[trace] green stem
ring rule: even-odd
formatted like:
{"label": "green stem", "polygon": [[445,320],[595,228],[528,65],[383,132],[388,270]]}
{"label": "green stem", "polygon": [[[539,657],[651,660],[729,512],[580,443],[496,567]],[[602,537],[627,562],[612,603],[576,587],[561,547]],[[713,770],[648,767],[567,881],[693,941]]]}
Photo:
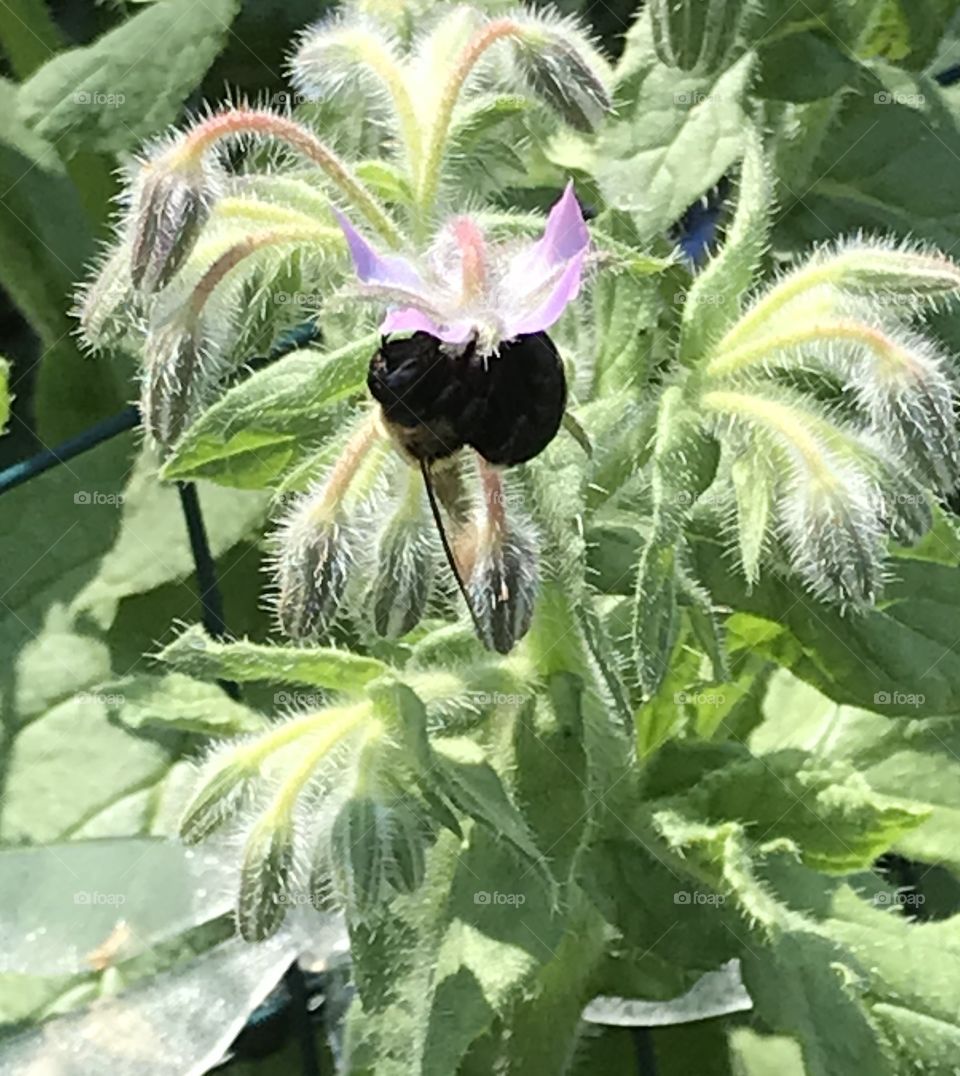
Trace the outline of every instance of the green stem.
{"label": "green stem", "polygon": [[234,244],[216,259],[203,275],[191,294],[189,312],[191,318],[198,318],[213,292],[228,274],[248,257],[265,247],[290,244],[303,245],[314,243],[322,247],[342,244],[342,236],[332,228],[322,228],[314,225],[309,228],[299,227],[278,228],[271,231],[252,235]]}
{"label": "green stem", "polygon": [[266,825],[274,825],[292,817],[299,798],[320,764],[343,739],[367,721],[371,725],[366,734],[368,738],[376,735],[382,727],[371,719],[371,708],[367,703],[340,712],[333,716],[335,712],[327,711],[328,724],[311,737],[309,746],[296,766],[282,783],[264,817]]}
{"label": "green stem", "polygon": [[342,159],[305,127],[294,121],[265,110],[247,109],[232,109],[214,116],[195,127],[171,152],[170,163],[175,167],[188,166],[196,161],[219,140],[248,133],[254,133],[282,141],[317,165],[367,219],[391,247],[399,247],[403,241],[400,232],[384,208]]}
{"label": "green stem", "polygon": [[[249,744],[239,748],[233,758],[243,768],[255,773],[270,755],[304,738],[319,735],[328,750],[344,735],[372,715],[372,706],[368,701],[348,707],[329,709],[304,715],[281,725]],[[311,754],[319,753],[319,749]]]}
{"label": "green stem", "polygon": [[433,209],[439,184],[440,172],[446,148],[454,109],[467,79],[486,50],[498,41],[508,37],[520,37],[523,29],[514,19],[501,18],[492,21],[478,31],[465,46],[452,69],[439,101],[437,111],[429,132],[418,189],[418,204],[422,215],[427,216]]}
{"label": "green stem", "polygon": [[821,341],[833,341],[855,343],[875,353],[877,357],[887,361],[895,360],[899,350],[895,342],[883,332],[868,325],[854,321],[837,320],[830,322],[816,322],[792,331],[766,336],[716,356],[708,364],[706,370],[708,377],[720,378],[741,372],[775,352]]}

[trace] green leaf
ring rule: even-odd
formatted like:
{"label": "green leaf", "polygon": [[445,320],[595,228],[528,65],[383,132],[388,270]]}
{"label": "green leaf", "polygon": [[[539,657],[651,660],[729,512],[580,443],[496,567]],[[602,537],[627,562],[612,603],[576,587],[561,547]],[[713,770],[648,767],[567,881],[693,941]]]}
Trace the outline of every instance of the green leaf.
{"label": "green leaf", "polygon": [[890,717],[926,717],[960,712],[960,657],[953,648],[960,633],[960,575],[956,568],[905,555],[896,559],[896,572],[879,606],[859,613],[845,613],[815,600],[782,578],[768,575],[747,593],[743,581],[726,565],[719,541],[703,540],[694,544],[695,571],[718,603],[752,615],[737,623],[745,638],[764,655],[786,667],[836,701],[869,709]]}
{"label": "green leaf", "polygon": [[674,543],[653,538],[644,545],[638,570],[634,607],[633,641],[638,680],[647,699],[656,693],[667,673],[678,638],[680,625],[676,581],[676,549]]}
{"label": "green leaf", "polygon": [[910,77],[900,70],[878,62],[871,65],[874,76],[860,94],[848,94],[834,105],[827,128],[820,132],[811,121],[799,134],[809,137],[812,154],[807,180],[796,186],[796,168],[786,156],[782,165],[785,180],[798,197],[787,201],[779,225],[780,240],[805,246],[814,241],[860,229],[928,240],[949,251],[960,238],[960,213],[952,196],[951,170],[960,149],[960,100],[952,90],[939,87],[933,79],[924,76]]}
{"label": "green leaf", "polygon": [[955,837],[960,819],[960,734],[955,717],[915,722],[894,721],[866,711],[837,704],[784,671],[773,678],[765,704],[765,721],[752,732],[750,744],[759,753],[801,748],[815,759],[853,767],[877,796],[895,798],[897,802],[928,815],[927,821],[902,833],[892,845],[899,853],[925,863],[943,863],[960,873],[960,854]]}
{"label": "green leaf", "polygon": [[664,392],[659,409],[652,465],[653,518],[650,531],[642,544],[634,594],[633,645],[638,680],[647,699],[654,695],[665,677],[679,634],[678,596],[679,552],[683,523],[690,506],[711,483],[716,470],[718,454],[716,444],[703,433],[698,416],[685,401],[680,387],[673,387]]}
{"label": "green leaf", "polygon": [[382,917],[372,924],[352,924],[351,943],[359,999],[348,1017],[345,1048],[356,1071],[375,1071],[378,1076],[446,1076],[455,1071],[467,1048],[534,985],[539,969],[554,959],[565,923],[555,912],[553,896],[538,871],[519,872],[514,852],[485,827],[473,825],[466,841],[445,833],[429,855],[424,886],[414,894],[396,898]]}
{"label": "green leaf", "polygon": [[680,358],[684,363],[693,363],[705,356],[709,348],[738,319],[744,298],[753,284],[767,240],[768,223],[773,201],[772,174],[766,162],[759,133],[754,128],[747,128],[736,213],[727,231],[724,243],[719,252],[695,278],[686,298],[681,325]]}
{"label": "green leaf", "polygon": [[59,54],[38,70],[21,88],[18,100],[19,113],[30,127],[59,146],[61,152],[69,156],[81,149],[115,153],[130,149],[176,120],[184,100],[194,90],[220,51],[239,7],[238,0],[206,0],[201,6],[190,0],[159,0],[91,44]]}
{"label": "green leaf", "polygon": [[[154,738],[144,735],[136,736],[111,720],[114,708],[123,702],[110,693],[81,692],[54,706],[19,732],[8,755],[8,773],[0,823],[0,837],[4,842],[49,841],[71,835],[72,831],[122,798],[155,784],[166,774],[181,745],[179,737]],[[104,759],[118,760],[107,768]]]}
{"label": "green leaf", "polygon": [[[728,821],[742,821],[750,835],[760,842],[787,839],[797,846],[805,864],[822,871],[844,873],[868,868],[879,855],[889,850],[901,835],[917,827],[929,817],[930,811],[913,803],[876,794],[865,779],[847,764],[811,757],[797,750],[731,758],[721,766],[703,771],[673,804],[679,812],[718,825]],[[656,756],[649,779],[653,784],[663,783],[676,764],[676,751],[689,749],[670,745]],[[713,752],[707,752],[705,762],[716,761]]]}
{"label": "green leaf", "polygon": [[31,0],[9,0],[0,11],[0,44],[18,79],[25,79],[50,56],[63,47],[63,40],[57,25],[44,5]]}
{"label": "green leaf", "polygon": [[[76,433],[92,420],[102,418],[123,405],[128,395],[125,362],[95,363],[80,354],[71,338],[76,325],[68,314],[72,292],[95,250],[93,227],[75,186],[66,172],[55,147],[25,126],[17,115],[15,85],[0,78],[0,179],[5,193],[0,208],[0,282],[42,341],[43,351],[33,408],[40,434],[49,444]],[[112,191],[100,192],[104,210]]]}
{"label": "green leaf", "polygon": [[[6,671],[0,696],[0,754],[5,758],[0,840],[54,840],[78,833],[101,836],[150,832],[163,802],[171,764],[190,742],[180,731],[145,725],[135,730],[123,724],[123,702],[101,686],[117,678],[142,673],[142,655],[173,618],[196,614],[197,600],[193,585],[177,581],[192,568],[183,516],[175,499],[145,527],[126,528],[127,512],[138,517],[137,503],[163,499],[155,484],[145,486],[125,504],[125,478],[132,461],[131,435],[118,437],[6,494],[4,502],[6,525],[0,548],[8,582],[0,640]],[[256,558],[250,557],[246,574],[240,556],[229,575],[231,620],[246,623],[257,598],[246,590],[247,577],[256,577]],[[242,496],[231,517],[226,504],[207,518],[211,543],[219,553],[237,540],[229,533],[243,512]],[[91,602],[86,599],[109,583],[110,600]]]}
{"label": "green leaf", "polygon": [[791,35],[759,49],[759,80],[755,91],[759,97],[781,101],[806,102],[829,97],[847,88],[855,89],[862,80],[863,68],[838,47],[837,39],[822,31],[815,30]]}
{"label": "green leaf", "polygon": [[647,22],[641,19],[630,33],[630,43],[621,68],[619,121],[607,125],[599,137],[596,177],[607,204],[632,214],[641,238],[652,236],[680,218],[684,211],[725,174],[739,156],[748,122],[743,105],[751,74],[754,56],[748,53],[717,78],[683,75],[657,61],[650,43]]}
{"label": "green leaf", "polygon": [[431,777],[439,791],[446,795],[459,810],[505,840],[529,862],[530,869],[538,871],[548,881],[551,875],[543,854],[537,847],[522,816],[509,798],[497,773],[487,761],[481,748],[466,738],[437,740],[433,745],[436,767]]}
{"label": "green leaf", "polygon": [[128,728],[137,729],[153,726],[208,736],[229,736],[262,731],[267,722],[262,716],[232,699],[219,686],[204,683],[176,673],[163,676],[137,674],[99,685],[95,692],[116,700],[111,706],[112,714]]}
{"label": "green leaf", "polygon": [[662,301],[657,276],[612,270],[598,276],[592,295],[596,344],[594,374],[596,396],[625,389],[636,390],[644,387],[649,378],[652,358],[651,337],[656,325]]}
{"label": "green leaf", "polygon": [[338,691],[358,691],[373,680],[389,671],[388,666],[374,658],[331,647],[297,647],[257,644],[246,640],[223,642],[211,638],[200,625],[193,625],[160,652],[158,659],[191,676],[206,680],[223,679],[242,682],[261,681],[306,684]]}
{"label": "green leaf", "polygon": [[[76,513],[80,520],[97,512],[119,514],[121,527],[113,546],[100,563],[97,574],[75,599],[73,610],[105,626],[113,622],[120,600],[133,595],[145,593],[163,584],[192,576],[196,567],[186,531],[180,499],[176,488],[158,483],[156,456],[144,447],[121,494],[117,496],[94,488],[81,490],[75,497]],[[258,533],[269,504],[268,495],[223,490],[212,484],[201,483],[197,491],[212,555],[219,557],[243,539]]]}
{"label": "green leaf", "polygon": [[369,336],[326,355],[311,350],[295,351],[229,390],[189,428],[162,469],[164,479],[208,477],[222,484],[247,488],[271,488],[285,471],[302,460],[332,432],[337,414],[335,408],[360,392],[364,387],[367,367],[377,345],[377,337]]}

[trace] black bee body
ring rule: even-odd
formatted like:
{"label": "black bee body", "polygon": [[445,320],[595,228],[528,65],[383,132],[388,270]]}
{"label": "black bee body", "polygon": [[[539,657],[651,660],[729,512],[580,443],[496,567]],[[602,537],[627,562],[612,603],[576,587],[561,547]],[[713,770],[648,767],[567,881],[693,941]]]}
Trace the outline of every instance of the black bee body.
{"label": "black bee body", "polygon": [[385,419],[400,444],[415,460],[429,463],[452,455],[468,444],[490,463],[506,466],[522,463],[538,455],[554,438],[560,426],[566,402],[566,381],[560,356],[546,333],[526,334],[501,346],[497,355],[480,356],[472,342],[459,349],[446,345],[428,333],[418,332],[409,338],[390,340],[385,338],[370,364],[367,383],[373,397],[380,403]]}

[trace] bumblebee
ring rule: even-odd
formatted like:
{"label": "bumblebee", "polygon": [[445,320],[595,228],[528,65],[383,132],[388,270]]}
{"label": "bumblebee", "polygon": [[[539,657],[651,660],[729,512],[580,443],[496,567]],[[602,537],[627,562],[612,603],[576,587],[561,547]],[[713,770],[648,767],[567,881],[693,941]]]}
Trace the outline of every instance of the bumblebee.
{"label": "bumblebee", "polygon": [[491,464],[508,467],[525,462],[540,454],[558,433],[565,409],[567,390],[563,365],[555,345],[545,332],[521,335],[501,346],[496,354],[480,355],[475,342],[452,346],[423,331],[401,339],[384,338],[369,367],[367,384],[372,397],[380,404],[387,427],[404,452],[415,461],[428,466],[469,446]]}

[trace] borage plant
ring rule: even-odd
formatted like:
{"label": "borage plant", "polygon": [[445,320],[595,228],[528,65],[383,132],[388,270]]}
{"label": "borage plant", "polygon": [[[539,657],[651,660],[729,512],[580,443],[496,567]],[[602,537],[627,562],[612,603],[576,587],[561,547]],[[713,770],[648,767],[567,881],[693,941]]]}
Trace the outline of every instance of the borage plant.
{"label": "borage plant", "polygon": [[[878,965],[876,935],[892,934],[905,949],[908,927],[862,897],[888,893],[868,868],[929,817],[910,800],[875,791],[848,758],[826,759],[815,744],[763,738],[758,700],[776,660],[848,703],[863,696],[831,676],[817,634],[864,631],[892,578],[888,552],[943,525],[938,500],[958,479],[953,370],[921,319],[960,290],[960,269],[935,250],[856,236],[819,249],[767,279],[773,179],[759,133],[746,124],[735,209],[720,250],[694,278],[662,244],[645,253],[634,221],[602,204],[588,226],[574,187],[555,165],[558,120],[588,136],[611,111],[612,73],[575,23],[524,11],[491,16],[460,6],[411,23],[350,12],[303,35],[292,66],[302,101],[295,116],[244,106],[224,108],[150,149],[134,169],[117,244],[81,301],[84,332],[92,346],[121,343],[143,355],[142,418],[166,477],[272,489],[286,503],[272,542],[278,624],[297,646],[215,640],[193,627],[161,651],[160,660],[195,678],[306,684],[317,692],[309,707],[208,751],[182,815],[185,841],[224,837],[239,852],[231,879],[240,934],[253,943],[331,907],[346,913],[357,997],[348,1016],[345,1065],[350,1072],[566,1072],[576,1049],[583,1006],[594,997],[670,998],[737,958],[762,1027],[797,1037],[811,1073],[896,1072],[909,1052],[895,983]],[[491,178],[517,138],[550,182],[549,215],[521,212]],[[243,377],[243,362],[301,321],[305,305],[327,353],[304,349]],[[725,42],[709,64],[738,63],[734,5],[715,5]],[[849,1048],[807,1017],[815,993],[824,1011],[844,1014]],[[680,58],[661,33],[646,53],[655,76]],[[324,135],[348,113],[355,133],[335,149]],[[377,333],[366,320],[370,305],[387,310]],[[792,629],[795,604],[815,623]]]}

